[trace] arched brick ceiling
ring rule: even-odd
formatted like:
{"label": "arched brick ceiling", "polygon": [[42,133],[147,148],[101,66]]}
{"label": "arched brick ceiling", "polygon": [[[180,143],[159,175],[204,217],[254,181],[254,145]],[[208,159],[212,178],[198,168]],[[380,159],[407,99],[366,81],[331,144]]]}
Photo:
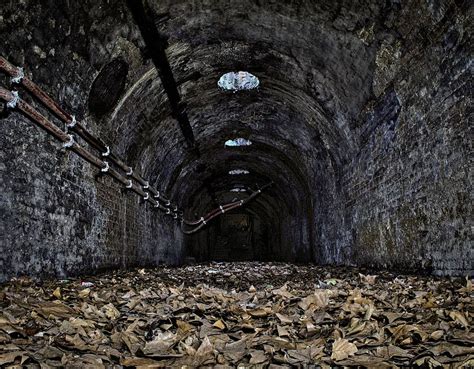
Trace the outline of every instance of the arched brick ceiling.
{"label": "arched brick ceiling", "polygon": [[[265,170],[267,176],[278,182],[279,176],[291,172],[290,165],[297,163],[302,176],[308,176],[310,182],[319,157],[330,158],[332,166],[337,166],[344,162],[357,147],[357,141],[350,127],[371,92],[374,49],[359,38],[358,33],[364,26],[376,22],[375,18],[380,11],[376,4],[331,2],[319,3],[301,1],[288,5],[283,2],[261,5],[256,1],[225,2],[221,1],[203,4],[197,1],[161,1],[148,3],[155,11],[158,30],[168,37],[169,47],[167,53],[184,101],[202,156],[197,162],[205,162],[210,168],[219,167],[226,156],[223,141],[244,134],[259,144],[251,147],[253,158],[262,158],[267,154],[269,145],[274,147],[283,154],[272,157],[278,170],[256,166],[253,174]],[[185,203],[191,201],[183,194],[189,194],[185,186],[172,185],[184,178],[198,187],[217,172],[211,168],[204,173],[189,173],[197,158],[184,149],[183,140],[176,123],[170,116],[168,105],[155,71],[150,67],[126,94],[113,115],[116,125],[125,129],[121,130],[123,150],[133,158],[146,158],[149,167],[143,169],[163,184]],[[217,81],[224,72],[246,70],[260,78],[261,86],[257,91],[223,92],[217,86]],[[249,161],[235,151],[233,163]],[[229,186],[234,179],[228,176]]]}

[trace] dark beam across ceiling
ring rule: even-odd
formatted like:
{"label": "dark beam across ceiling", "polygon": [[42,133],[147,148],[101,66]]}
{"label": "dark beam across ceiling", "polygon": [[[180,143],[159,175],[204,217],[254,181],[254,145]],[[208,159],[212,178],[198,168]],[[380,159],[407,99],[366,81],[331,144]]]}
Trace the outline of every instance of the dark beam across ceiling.
{"label": "dark beam across ceiling", "polygon": [[148,52],[159,74],[164,89],[168,97],[170,103],[173,116],[178,122],[183,135],[189,149],[197,149],[193,131],[179,93],[177,84],[172,71],[166,52],[167,40],[157,29],[152,16],[149,10],[145,8],[142,0],[127,0],[127,5],[131,12],[134,20],[139,28]]}

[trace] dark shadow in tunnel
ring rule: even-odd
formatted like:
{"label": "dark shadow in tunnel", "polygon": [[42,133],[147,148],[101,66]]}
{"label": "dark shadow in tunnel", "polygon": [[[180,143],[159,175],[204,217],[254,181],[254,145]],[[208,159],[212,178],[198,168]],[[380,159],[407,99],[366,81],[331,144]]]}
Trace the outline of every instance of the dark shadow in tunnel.
{"label": "dark shadow in tunnel", "polygon": [[[211,209],[215,198],[221,203],[244,199],[259,186],[272,181],[276,183],[246,206],[225,214],[210,224],[202,232],[186,238],[187,254],[199,261],[216,260],[233,261],[237,260],[298,261],[305,262],[314,261],[311,243],[311,204],[309,191],[304,177],[299,168],[292,164],[297,161],[291,155],[265,143],[255,140],[252,146],[248,147],[226,149],[215,145],[208,155],[212,158],[219,151],[219,160],[209,160],[212,164],[211,172],[199,172],[202,179],[201,185],[185,193],[192,217]],[[246,175],[230,176],[228,170],[236,167],[248,168],[250,172]],[[210,195],[204,183],[212,183],[214,196]],[[236,188],[244,189],[248,192],[231,192]],[[194,172],[190,170],[186,175],[191,178]],[[183,183],[192,183],[188,180],[183,176]]]}

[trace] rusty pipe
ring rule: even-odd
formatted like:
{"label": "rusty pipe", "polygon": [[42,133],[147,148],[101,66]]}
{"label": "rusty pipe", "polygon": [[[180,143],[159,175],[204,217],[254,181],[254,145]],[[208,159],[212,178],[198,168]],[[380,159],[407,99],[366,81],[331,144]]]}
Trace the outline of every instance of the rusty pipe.
{"label": "rusty pipe", "polygon": [[[73,117],[58,105],[59,104],[48,95],[37,85],[33,81],[23,76],[19,81],[19,83],[47,108],[51,113],[67,125],[72,125],[69,129],[76,133],[90,145],[102,153],[107,150],[107,145],[100,139],[95,137],[80,123],[75,121],[73,126]],[[4,57],[0,56],[0,70],[12,77],[16,77],[19,69],[7,61]],[[109,156],[111,162],[112,162],[120,168],[126,173],[132,171],[132,168],[127,165],[119,158],[115,154],[111,153]],[[150,186],[150,192],[168,207],[173,206],[170,201],[170,200],[160,194],[157,190]],[[138,173],[132,172],[131,177],[144,186],[148,185],[147,181],[142,178]]]}
{"label": "rusty pipe", "polygon": [[[220,207],[212,210],[208,213],[199,219],[200,220],[192,221],[183,219],[183,222],[187,225],[194,226],[192,225],[197,225],[201,223],[210,216],[214,215],[216,213],[222,212],[222,210]],[[222,208],[225,210],[232,206],[240,203],[240,201],[241,200],[229,203],[222,205]]]}
{"label": "rusty pipe", "polygon": [[[124,185],[128,185],[130,183],[128,179],[123,176],[116,170],[107,166],[105,162],[91,153],[76,142],[71,140],[71,136],[52,123],[29,104],[22,99],[18,99],[16,105],[16,109],[22,113],[34,123],[58,140],[64,144],[71,142],[68,148],[77,154],[82,158],[94,166],[100,169],[108,168],[106,174],[108,174]],[[156,200],[151,197],[137,185],[132,183],[131,190],[149,202],[155,207],[167,212],[169,214],[171,213],[169,208],[163,206]],[[7,103],[13,100],[14,96],[11,92],[1,87],[0,88],[0,99]]]}
{"label": "rusty pipe", "polygon": [[218,207],[218,211],[213,211],[214,214],[210,216],[204,220],[201,220],[201,223],[196,227],[190,230],[186,230],[182,227],[184,222],[183,220],[181,229],[183,233],[188,235],[193,234],[197,232],[203,228],[210,221],[216,217],[224,213],[237,208],[245,205],[259,195],[264,190],[273,184],[273,182],[269,182],[258,190],[253,192],[250,196],[243,200],[238,201],[234,205],[230,205],[228,208],[223,211]]}

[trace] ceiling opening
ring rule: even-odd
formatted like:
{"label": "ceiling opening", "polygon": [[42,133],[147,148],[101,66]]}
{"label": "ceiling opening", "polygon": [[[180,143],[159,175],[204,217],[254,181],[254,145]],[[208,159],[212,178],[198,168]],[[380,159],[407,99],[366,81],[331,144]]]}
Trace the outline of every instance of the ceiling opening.
{"label": "ceiling opening", "polygon": [[252,74],[243,70],[238,72],[228,72],[221,76],[218,82],[218,86],[223,90],[232,91],[249,90],[254,89],[258,87],[260,83],[258,78]]}
{"label": "ceiling opening", "polygon": [[233,147],[248,146],[252,145],[252,142],[250,140],[243,138],[234,138],[236,139],[231,139],[226,141],[224,144],[225,147]]}
{"label": "ceiling opening", "polygon": [[235,170],[231,170],[227,173],[230,175],[245,175],[251,173],[247,170],[243,169],[233,169]]}
{"label": "ceiling opening", "polygon": [[246,192],[248,191],[244,188],[236,187],[234,188],[233,188],[229,191],[232,192]]}

